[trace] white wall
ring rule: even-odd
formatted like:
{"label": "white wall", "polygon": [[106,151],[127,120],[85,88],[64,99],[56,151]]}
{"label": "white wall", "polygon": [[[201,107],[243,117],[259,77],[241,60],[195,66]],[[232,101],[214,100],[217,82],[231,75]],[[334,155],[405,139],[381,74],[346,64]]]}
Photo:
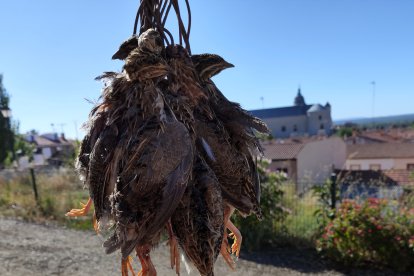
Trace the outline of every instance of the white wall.
{"label": "white wall", "polygon": [[326,139],[307,143],[297,156],[298,183],[298,187],[303,190],[307,190],[309,186],[325,182],[330,176],[332,172],[332,164],[335,169],[342,169],[344,168],[347,155],[346,145],[342,139],[338,137],[333,137]]}
{"label": "white wall", "polygon": [[[322,133],[320,127],[322,123],[324,127],[322,130],[323,134],[330,134],[332,125],[331,115],[329,110],[320,110],[322,111],[314,112],[308,112],[309,119],[308,122],[308,131],[310,135],[318,135]],[[319,116],[321,116],[321,119],[319,119]]]}
{"label": "white wall", "polygon": [[51,148],[47,147],[42,149],[42,154],[45,159],[47,159],[51,157],[52,156],[52,152]]}
{"label": "white wall", "polygon": [[388,158],[385,158],[381,159],[351,159],[346,161],[346,169],[350,170],[351,169],[351,165],[359,165],[361,170],[368,170],[370,169],[370,165],[379,164],[381,165],[381,170],[389,170],[393,169],[402,170],[406,170],[407,168],[407,164],[414,164],[414,158],[410,159],[398,159]]}
{"label": "white wall", "polygon": [[18,168],[19,170],[23,170],[29,167],[30,163],[29,162],[29,157],[25,156],[23,156],[18,158]]}
{"label": "white wall", "polygon": [[45,165],[46,157],[45,159],[44,155],[40,154],[36,154],[33,156],[33,160],[32,163],[37,166],[38,165]]}
{"label": "white wall", "polygon": [[414,164],[414,158],[410,158],[412,159],[396,159],[394,160],[395,164],[394,165],[394,169],[401,169],[406,170],[407,168],[407,164]]}
{"label": "white wall", "polygon": [[[306,115],[301,115],[303,116],[281,117],[264,119],[263,121],[267,124],[271,131],[274,138],[289,138],[293,132],[294,126],[295,124],[297,128],[297,134],[303,135],[303,134],[307,133],[308,127],[307,123],[308,119]],[[282,126],[286,126],[286,131],[284,132],[281,131]]]}

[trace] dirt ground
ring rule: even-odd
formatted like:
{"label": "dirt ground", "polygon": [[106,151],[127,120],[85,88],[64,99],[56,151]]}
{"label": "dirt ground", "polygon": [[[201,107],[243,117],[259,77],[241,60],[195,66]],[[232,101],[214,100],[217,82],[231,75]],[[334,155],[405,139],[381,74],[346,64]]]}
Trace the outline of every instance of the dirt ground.
{"label": "dirt ground", "polygon": [[[95,275],[120,275],[120,255],[106,255],[101,247],[102,239],[92,232],[70,230],[50,225],[41,225],[8,219],[0,219],[0,275],[4,276],[27,275]],[[227,275],[244,275],[249,276],[258,275],[262,276],[279,275],[346,275],[328,268],[312,252],[289,249],[282,249],[268,254],[255,254],[245,255],[237,261],[237,269],[234,273],[226,266],[220,256],[214,272],[216,276]],[[151,255],[159,276],[175,275],[168,265],[169,261],[169,250],[164,244],[151,253]],[[359,275],[397,275],[393,273],[369,273],[361,271],[354,271],[346,274]],[[182,263],[181,275],[188,275]],[[198,275],[193,268],[189,275]],[[138,264],[134,263],[134,267],[137,271]]]}

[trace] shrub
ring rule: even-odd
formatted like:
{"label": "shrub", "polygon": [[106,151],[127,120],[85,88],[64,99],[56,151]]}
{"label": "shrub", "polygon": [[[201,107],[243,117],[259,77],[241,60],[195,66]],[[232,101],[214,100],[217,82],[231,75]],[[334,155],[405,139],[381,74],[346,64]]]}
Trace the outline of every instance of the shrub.
{"label": "shrub", "polygon": [[263,161],[258,164],[259,175],[261,182],[261,206],[263,214],[263,220],[259,221],[254,215],[244,218],[236,214],[233,219],[235,224],[241,232],[243,236],[243,248],[249,251],[273,247],[278,242],[277,233],[278,233],[277,228],[285,218],[287,214],[280,204],[283,193],[281,186],[282,182],[286,180],[281,174],[276,174],[266,170],[268,164]]}
{"label": "shrub", "polygon": [[402,271],[405,270],[413,270],[414,266],[414,209],[402,208],[395,203],[390,201],[377,199],[369,199],[360,204],[355,201],[347,200],[343,202],[338,210],[334,219],[328,223],[323,232],[322,236],[317,242],[317,249],[329,258],[335,261],[346,265],[359,266],[363,266],[368,265],[380,267],[387,267]]}

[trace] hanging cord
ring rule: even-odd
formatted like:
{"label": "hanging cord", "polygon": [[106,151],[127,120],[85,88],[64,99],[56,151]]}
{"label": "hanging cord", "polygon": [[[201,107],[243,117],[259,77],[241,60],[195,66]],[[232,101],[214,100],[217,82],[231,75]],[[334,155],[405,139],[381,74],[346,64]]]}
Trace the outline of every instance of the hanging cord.
{"label": "hanging cord", "polygon": [[[171,0],[175,11],[176,12],[179,28],[179,33],[180,45],[183,45],[183,40],[185,44],[185,47],[189,53],[190,55],[191,53],[191,49],[189,41],[189,34],[185,28],[181,16],[178,0]],[[186,1],[187,7],[188,12],[189,10],[189,5],[188,1]],[[189,20],[190,18],[191,20],[191,16],[189,11]]]}
{"label": "hanging cord", "polygon": [[186,8],[188,15],[188,24],[186,29],[182,19],[178,0],[140,0],[140,4],[136,16],[134,26],[133,35],[137,35],[138,31],[138,23],[139,25],[139,34],[144,33],[147,29],[152,28],[156,29],[160,34],[166,45],[174,44],[174,39],[172,34],[165,26],[172,6],[175,12],[178,21],[179,39],[179,44],[185,47],[190,54],[191,52],[190,44],[189,40],[191,27],[191,10],[189,0],[185,0]]}

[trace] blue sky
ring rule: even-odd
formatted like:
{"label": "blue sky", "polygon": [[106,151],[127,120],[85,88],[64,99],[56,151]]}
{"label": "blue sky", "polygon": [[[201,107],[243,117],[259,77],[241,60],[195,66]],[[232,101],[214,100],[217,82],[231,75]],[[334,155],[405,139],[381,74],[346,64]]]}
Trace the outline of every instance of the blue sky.
{"label": "blue sky", "polygon": [[[237,67],[223,72],[215,78],[216,83],[229,99],[240,102],[245,109],[262,109],[262,96],[266,108],[291,105],[300,84],[307,103],[332,103],[334,119],[372,116],[372,81],[376,82],[375,116],[414,113],[414,87],[412,82],[414,75],[414,0],[254,0],[212,0],[206,1],[190,0],[192,5],[193,25],[190,39],[193,53],[213,52],[222,56]],[[20,121],[21,133],[35,128],[41,132],[52,132],[52,122],[58,132],[62,127],[68,137],[76,137],[76,130],[85,121],[92,106],[85,99],[98,99],[102,85],[93,78],[104,71],[121,69],[123,63],[110,60],[121,42],[131,35],[138,0],[110,1],[86,0],[3,0],[0,7],[0,71],[4,76],[4,84],[11,96],[11,104],[14,119]],[[170,20],[174,25],[169,28],[175,32],[175,20]]]}

